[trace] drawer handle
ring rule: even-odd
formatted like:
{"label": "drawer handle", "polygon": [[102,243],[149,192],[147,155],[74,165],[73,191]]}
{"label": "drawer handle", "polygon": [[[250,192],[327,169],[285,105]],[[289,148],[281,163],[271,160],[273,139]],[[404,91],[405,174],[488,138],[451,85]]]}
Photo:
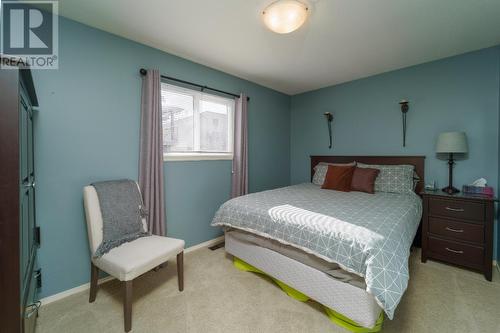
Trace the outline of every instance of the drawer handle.
{"label": "drawer handle", "polygon": [[452,232],[458,233],[462,233],[465,231],[462,229],[455,229],[448,227],[445,228],[445,229]]}
{"label": "drawer handle", "polygon": [[450,252],[459,254],[463,254],[464,252],[465,251],[459,250],[454,250],[447,247],[445,249]]}
{"label": "drawer handle", "polygon": [[457,212],[464,212],[464,209],[462,208],[457,208],[445,207],[445,209],[450,211]]}

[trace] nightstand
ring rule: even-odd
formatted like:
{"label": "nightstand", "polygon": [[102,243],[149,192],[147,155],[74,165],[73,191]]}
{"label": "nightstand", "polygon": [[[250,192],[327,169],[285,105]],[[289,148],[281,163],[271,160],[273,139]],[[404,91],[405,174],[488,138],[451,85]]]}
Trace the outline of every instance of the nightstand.
{"label": "nightstand", "polygon": [[492,280],[493,225],[494,221],[494,204],[496,199],[483,196],[466,195],[461,193],[450,195],[441,191],[426,191],[421,193],[423,200],[422,243],[421,261],[425,263],[427,259],[434,259],[459,266],[482,272],[488,281]]}

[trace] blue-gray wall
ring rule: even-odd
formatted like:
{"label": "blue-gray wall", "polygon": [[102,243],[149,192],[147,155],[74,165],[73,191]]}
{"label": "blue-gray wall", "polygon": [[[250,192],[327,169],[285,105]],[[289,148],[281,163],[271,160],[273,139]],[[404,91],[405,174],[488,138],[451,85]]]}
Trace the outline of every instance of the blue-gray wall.
{"label": "blue-gray wall", "polygon": [[[249,108],[249,179],[251,192],[289,185],[289,138],[290,124],[289,109],[290,97],[258,85],[66,19],[60,18],[60,35],[59,70],[40,70],[33,73],[41,109],[36,123],[37,212],[37,218],[42,230],[42,244],[39,254],[39,263],[42,268],[44,282],[40,297],[46,296],[78,286],[89,281],[89,254],[82,199],[82,187],[94,181],[125,177],[136,179],[138,171],[138,156],[141,80],[138,72],[140,67],[159,68],[162,73],[234,92],[243,91],[251,97]],[[211,239],[221,234],[221,230],[208,226],[218,206],[230,197],[231,161],[204,161],[200,162],[165,162],[165,177],[167,212],[167,229],[170,236],[185,239],[188,246]]]}
{"label": "blue-gray wall", "polygon": [[[499,161],[499,67],[500,47],[495,47],[382,74],[293,96],[291,103],[291,183],[309,181],[309,155],[319,154],[374,155],[426,155],[426,181],[436,180],[440,188],[447,184],[447,161],[437,159],[434,150],[436,138],[440,132],[462,130],[467,133],[470,153],[466,159],[457,161],[454,171],[455,183],[457,187],[484,176],[493,187],[500,186],[498,169]],[[403,97],[411,101],[408,116],[407,148],[402,148],[402,127],[401,112],[398,103]],[[328,150],[328,134],[323,112],[333,112],[334,149]]]}

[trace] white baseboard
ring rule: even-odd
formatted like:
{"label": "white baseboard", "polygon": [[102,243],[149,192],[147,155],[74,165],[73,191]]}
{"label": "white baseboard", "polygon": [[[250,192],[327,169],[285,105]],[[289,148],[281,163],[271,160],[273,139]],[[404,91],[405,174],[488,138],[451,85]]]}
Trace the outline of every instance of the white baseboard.
{"label": "white baseboard", "polygon": [[207,241],[190,247],[184,250],[184,253],[188,253],[199,249],[212,246],[224,241],[224,235],[218,237]]}
{"label": "white baseboard", "polygon": [[[74,294],[90,289],[90,283],[87,283],[64,291],[41,299],[40,301],[42,306],[46,305],[51,303],[62,299]],[[188,253],[199,249],[208,247],[219,243],[224,241],[224,235],[207,241],[190,247],[185,249],[183,253]],[[110,281],[116,278],[108,276],[103,278],[99,279],[98,283],[99,285]]]}
{"label": "white baseboard", "polygon": [[[74,294],[90,289],[90,283],[86,283],[84,284],[64,291],[44,298],[40,300],[42,306],[62,299]],[[98,280],[99,285],[110,281],[114,279],[116,279],[115,278],[111,276],[107,276]]]}

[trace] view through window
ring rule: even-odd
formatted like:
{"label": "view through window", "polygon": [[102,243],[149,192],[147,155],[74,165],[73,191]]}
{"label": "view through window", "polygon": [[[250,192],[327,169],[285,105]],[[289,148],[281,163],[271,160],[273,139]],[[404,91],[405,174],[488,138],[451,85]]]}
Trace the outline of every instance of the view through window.
{"label": "view through window", "polygon": [[222,97],[172,85],[162,82],[161,86],[163,130],[163,140],[165,159],[172,159],[232,159],[233,147],[233,125],[234,99]]}

